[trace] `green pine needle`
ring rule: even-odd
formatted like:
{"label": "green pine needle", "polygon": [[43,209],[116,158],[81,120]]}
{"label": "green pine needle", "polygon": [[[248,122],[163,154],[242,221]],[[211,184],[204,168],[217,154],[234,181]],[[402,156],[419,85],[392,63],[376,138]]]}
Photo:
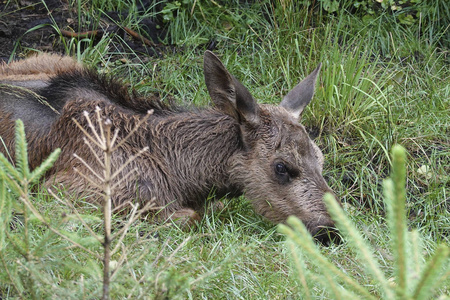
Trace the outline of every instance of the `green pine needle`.
{"label": "green pine needle", "polygon": [[387,299],[391,299],[395,296],[390,288],[387,280],[380,268],[378,263],[373,254],[374,252],[364,240],[361,234],[356,228],[335,199],[333,195],[328,193],[323,197],[332,218],[336,223],[338,229],[350,244],[353,250],[357,253],[360,260],[364,261],[364,265],[367,271],[373,275],[383,291],[384,295]]}
{"label": "green pine needle", "polygon": [[51,168],[54,163],[58,158],[61,152],[62,151],[58,148],[53,151],[45,161],[41,163],[41,165],[34,169],[31,173],[29,177],[29,182],[32,183],[36,182],[36,181],[42,177],[49,168]]}

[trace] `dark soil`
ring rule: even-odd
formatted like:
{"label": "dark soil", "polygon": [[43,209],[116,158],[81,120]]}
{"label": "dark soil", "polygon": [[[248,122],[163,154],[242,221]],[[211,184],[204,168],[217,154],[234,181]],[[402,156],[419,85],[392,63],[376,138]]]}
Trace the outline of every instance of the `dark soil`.
{"label": "dark soil", "polygon": [[[67,54],[65,44],[72,38],[68,34],[72,34],[76,38],[81,40],[87,36],[92,39],[94,43],[99,41],[104,33],[108,33],[113,39],[118,51],[130,52],[130,49],[142,56],[152,56],[158,53],[163,45],[159,43],[164,38],[165,34],[157,20],[142,17],[138,29],[132,27],[132,31],[138,35],[134,37],[126,29],[120,25],[120,20],[127,16],[123,13],[109,12],[99,17],[101,22],[95,22],[98,28],[92,28],[92,24],[85,17],[78,25],[78,15],[76,9],[63,0],[46,0],[45,5],[40,1],[17,0],[19,1],[6,1],[0,2],[0,61],[8,61],[11,57],[16,58],[29,52],[39,51],[63,53]],[[60,34],[60,30],[65,30],[67,34]],[[154,2],[150,0],[146,2]]]}

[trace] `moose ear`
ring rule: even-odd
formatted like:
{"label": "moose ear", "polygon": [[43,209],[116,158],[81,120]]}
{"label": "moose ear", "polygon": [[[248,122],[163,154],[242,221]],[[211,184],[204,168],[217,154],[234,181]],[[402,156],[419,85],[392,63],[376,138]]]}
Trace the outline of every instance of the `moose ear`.
{"label": "moose ear", "polygon": [[206,51],[204,55],[204,73],[206,85],[209,93],[214,103],[220,110],[241,122],[243,120],[250,123],[255,124],[259,122],[259,107],[248,90],[235,78],[229,73],[217,56],[210,51]]}
{"label": "moose ear", "polygon": [[321,64],[319,64],[317,68],[302,81],[289,92],[283,99],[280,105],[290,112],[294,117],[294,118],[298,120],[306,106],[310,103],[314,94],[315,86],[317,77],[321,68]]}

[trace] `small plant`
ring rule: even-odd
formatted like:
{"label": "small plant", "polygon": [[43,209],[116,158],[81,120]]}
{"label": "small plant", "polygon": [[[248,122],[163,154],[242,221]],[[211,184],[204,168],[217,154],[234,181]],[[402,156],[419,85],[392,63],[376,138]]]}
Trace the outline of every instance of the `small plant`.
{"label": "small plant", "polygon": [[[43,246],[48,237],[55,234],[64,237],[60,232],[49,226],[48,220],[42,215],[38,211],[32,203],[30,194],[32,188],[36,183],[54,163],[59,156],[60,150],[56,149],[39,167],[31,171],[28,164],[27,146],[23,122],[17,119],[15,133],[16,137],[15,152],[16,166],[9,162],[7,158],[0,152],[0,256],[2,267],[6,272],[4,275],[20,295],[25,292],[33,299],[38,298],[38,294],[35,288],[36,282],[36,263],[42,255],[42,250],[39,246]],[[36,219],[51,230],[47,232],[42,239],[43,243],[37,245],[31,241],[35,238],[30,235],[32,223]],[[5,255],[7,247],[13,247],[17,256],[15,266],[11,267],[7,265],[9,260]],[[14,229],[19,226],[24,228],[22,234],[17,234]],[[18,196],[19,201],[12,201],[11,192]],[[0,281],[4,280],[2,275]],[[16,219],[13,221],[13,215]]]}
{"label": "small plant", "polygon": [[[303,287],[303,292],[306,299],[311,299],[313,295],[312,282],[318,282],[334,299],[347,298],[356,299],[362,297],[366,299],[427,299],[435,295],[449,277],[449,247],[443,243],[437,247],[426,263],[418,230],[408,231],[405,206],[406,198],[406,169],[405,165],[406,153],[403,147],[397,145],[392,148],[392,177],[384,181],[384,194],[387,211],[387,224],[390,231],[393,266],[393,274],[385,274],[374,256],[374,251],[330,194],[325,196],[325,201],[332,217],[351,248],[357,256],[367,275],[373,279],[374,285],[364,285],[332,263],[321,253],[303,224],[296,217],[290,217],[287,222],[291,227],[280,224],[279,231],[287,235],[295,267],[299,276],[299,280]],[[317,272],[308,271],[304,261],[305,255],[311,262],[316,268]]]}
{"label": "small plant", "polygon": [[[95,112],[96,122],[92,122],[87,111],[85,115],[88,121],[91,133],[80,127],[85,135],[85,140],[104,172],[98,173],[81,158],[75,155],[91,172],[90,174],[77,173],[87,180],[103,197],[103,236],[99,235],[86,218],[80,214],[68,198],[63,200],[50,189],[50,193],[60,202],[65,204],[74,214],[70,216],[64,212],[61,220],[44,216],[35,205],[31,193],[31,189],[53,164],[61,152],[58,148],[38,167],[31,171],[29,167],[24,125],[21,120],[16,120],[16,129],[15,166],[0,152],[0,261],[5,273],[0,274],[0,283],[14,288],[18,295],[26,295],[33,299],[42,298],[48,288],[39,288],[40,286],[47,287],[57,284],[51,273],[58,269],[72,269],[75,265],[60,259],[65,256],[64,249],[77,248],[87,253],[90,259],[95,259],[103,262],[103,270],[102,299],[110,299],[110,282],[129,258],[127,249],[122,243],[130,228],[141,215],[153,208],[153,201],[138,210],[138,205],[130,204],[132,208],[129,216],[124,225],[116,230],[112,230],[112,220],[111,195],[118,181],[127,179],[135,170],[131,170],[128,174],[117,180],[118,173],[146,149],[145,148],[131,157],[117,170],[111,169],[111,156],[136,130],[152,113],[147,114],[125,138],[118,140],[118,130],[111,132],[111,121],[102,119],[99,107]],[[71,220],[77,220],[90,233],[87,238],[75,233],[67,231],[64,226]],[[57,237],[68,242],[70,246],[65,246]],[[104,250],[102,255],[97,249],[100,244]],[[20,201],[14,201],[13,193]],[[40,236],[36,236],[36,231],[40,231]],[[111,260],[114,255],[118,260]],[[53,263],[42,263],[49,260]],[[103,153],[103,157],[97,153]]]}
{"label": "small plant", "polygon": [[[135,158],[148,149],[148,147],[144,148],[124,162],[118,170],[113,170],[111,162],[113,152],[119,149],[127,140],[151,114],[151,110],[124,139],[118,141],[118,128],[112,134],[111,130],[112,122],[108,119],[102,121],[101,111],[98,106],[95,112],[96,122],[96,127],[92,122],[88,112],[85,111],[84,114],[88,122],[91,133],[87,132],[78,122],[74,121],[83,132],[85,136],[84,141],[89,147],[98,164],[102,167],[102,172],[97,172],[84,159],[74,154],[91,173],[88,175],[76,170],[80,177],[84,178],[89,182],[91,186],[99,190],[103,199],[102,204],[103,211],[104,231],[103,241],[100,239],[89,226],[85,222],[84,224],[89,230],[102,244],[104,250],[103,257],[103,292],[102,299],[110,299],[110,285],[111,277],[118,271],[120,264],[126,260],[126,254],[121,255],[118,263],[116,262],[112,263],[111,258],[114,254],[121,250],[121,243],[133,222],[145,212],[154,207],[154,202],[148,202],[143,208],[138,210],[138,204],[134,205],[130,203],[132,207],[131,215],[124,227],[113,233],[111,224],[113,211],[112,207],[111,194],[120,181],[127,180],[129,176],[137,171],[133,169],[122,177],[117,178],[122,170],[135,160]],[[103,154],[103,158],[99,156],[95,148],[100,149]],[[112,264],[115,270],[110,270]],[[115,242],[114,248],[112,243]]]}

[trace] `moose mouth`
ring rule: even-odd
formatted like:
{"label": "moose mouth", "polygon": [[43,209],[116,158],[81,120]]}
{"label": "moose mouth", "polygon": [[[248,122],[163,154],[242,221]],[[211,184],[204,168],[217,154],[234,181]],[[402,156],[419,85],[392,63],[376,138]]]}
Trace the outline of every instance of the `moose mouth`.
{"label": "moose mouth", "polygon": [[338,245],[342,243],[342,238],[339,233],[338,229],[334,227],[326,226],[321,226],[311,232],[311,234],[315,240],[317,240],[321,245],[328,247],[332,245],[330,244],[334,244]]}

